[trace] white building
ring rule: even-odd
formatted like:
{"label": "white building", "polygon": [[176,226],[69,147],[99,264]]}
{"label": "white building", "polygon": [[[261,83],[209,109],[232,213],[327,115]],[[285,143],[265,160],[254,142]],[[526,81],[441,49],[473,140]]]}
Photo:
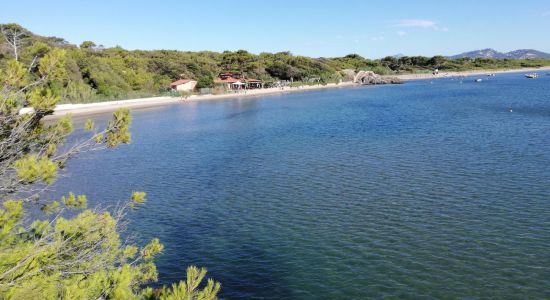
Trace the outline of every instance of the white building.
{"label": "white building", "polygon": [[187,79],[180,79],[170,84],[170,88],[175,91],[192,91],[194,90],[197,83],[198,82],[193,80]]}

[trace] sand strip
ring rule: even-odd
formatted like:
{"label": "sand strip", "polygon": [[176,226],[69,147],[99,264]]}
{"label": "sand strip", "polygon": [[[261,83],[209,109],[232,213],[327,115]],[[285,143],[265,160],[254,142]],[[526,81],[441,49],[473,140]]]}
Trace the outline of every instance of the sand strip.
{"label": "sand strip", "polygon": [[[184,99],[177,97],[159,97],[103,102],[80,104],[61,104],[56,107],[53,117],[69,114],[76,115],[87,115],[114,111],[121,107],[133,109],[152,107],[180,103],[214,100],[232,99],[254,97],[265,95],[280,94],[285,93],[306,91],[335,88],[340,88],[354,86],[358,85],[351,82],[344,82],[339,84],[315,85],[309,86],[278,88],[272,88],[253,90],[249,90],[219,95],[194,95]],[[530,68],[503,70],[485,70],[458,72],[441,72],[437,75],[427,74],[414,74],[392,75],[392,77],[397,77],[405,81],[410,80],[416,80],[440,78],[470,76],[483,76],[489,74],[509,73],[550,71],[550,67],[543,67],[539,68]]]}
{"label": "sand strip", "polygon": [[[550,66],[547,67],[533,68],[511,69],[501,70],[480,70],[457,72],[447,72],[441,71],[436,75],[431,74],[427,73],[421,74],[411,74],[393,75],[390,77],[397,77],[403,80],[415,80],[428,79],[441,78],[454,77],[477,76],[485,76],[488,74],[516,73],[526,73],[550,71]],[[538,75],[543,75],[542,73]]]}
{"label": "sand strip", "polygon": [[178,97],[159,97],[103,102],[80,104],[61,104],[56,106],[53,118],[68,114],[77,115],[87,115],[114,111],[120,108],[126,108],[135,109],[152,107],[180,103],[194,102],[214,100],[233,99],[255,97],[265,95],[280,94],[285,93],[309,91],[315,90],[350,87],[358,85],[351,82],[344,82],[339,84],[316,85],[296,87],[276,88],[271,88],[252,90],[241,91],[232,93],[217,95],[192,95],[185,99]]}

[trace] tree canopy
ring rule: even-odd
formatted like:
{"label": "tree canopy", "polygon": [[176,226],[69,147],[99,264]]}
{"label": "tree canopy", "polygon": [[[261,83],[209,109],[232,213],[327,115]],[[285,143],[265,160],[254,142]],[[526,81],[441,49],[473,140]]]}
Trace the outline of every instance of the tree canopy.
{"label": "tree canopy", "polygon": [[[252,54],[245,50],[217,52],[204,51],[196,52],[168,50],[155,50],[149,51],[137,50],[131,51],[118,47],[106,48],[91,41],[84,41],[78,46],[69,44],[63,39],[55,37],[45,37],[37,35],[16,24],[3,24],[2,28],[0,48],[0,67],[4,68],[12,58],[32,67],[34,61],[53,49],[61,49],[65,51],[65,71],[68,77],[52,86],[52,91],[60,96],[60,102],[78,103],[157,95],[166,90],[171,82],[181,78],[196,79],[199,83],[198,88],[213,87],[215,78],[222,72],[240,72],[247,78],[261,79],[267,82],[282,80],[307,81],[313,78],[319,78],[321,82],[334,82],[342,79],[347,70],[369,70],[379,74],[393,74],[423,72],[430,72],[437,68],[442,71],[459,71],[477,69],[489,69],[531,67],[550,64],[549,60],[466,59],[450,59],[442,56],[426,57],[420,56],[388,57],[373,60],[365,58],[357,54],[350,54],[343,57],[317,58],[295,55],[289,52]],[[16,58],[13,49],[14,37],[20,47]]]}

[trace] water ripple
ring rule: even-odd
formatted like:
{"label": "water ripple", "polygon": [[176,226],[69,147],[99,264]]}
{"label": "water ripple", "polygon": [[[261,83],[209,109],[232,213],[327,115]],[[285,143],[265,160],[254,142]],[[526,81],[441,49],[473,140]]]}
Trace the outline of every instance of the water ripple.
{"label": "water ripple", "polygon": [[463,84],[450,80],[408,83],[403,86],[362,88],[294,94],[251,100],[241,100],[180,105],[135,112],[134,143],[117,150],[91,154],[69,163],[69,170],[79,171],[57,183],[60,193],[67,189],[88,194],[91,202],[107,202],[125,198],[133,190],[146,190],[149,200],[144,208],[131,215],[130,233],[142,240],[159,237],[167,248],[158,261],[161,283],[168,283],[184,277],[186,265],[194,264],[207,267],[211,276],[222,282],[224,299],[275,299],[456,298],[523,299],[550,298],[550,131],[548,77],[529,82],[514,74],[498,76],[483,85]]}

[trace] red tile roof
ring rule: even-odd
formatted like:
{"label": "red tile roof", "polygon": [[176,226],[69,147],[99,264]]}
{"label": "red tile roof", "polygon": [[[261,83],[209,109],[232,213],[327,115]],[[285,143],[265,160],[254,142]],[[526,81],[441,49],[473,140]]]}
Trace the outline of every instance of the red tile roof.
{"label": "red tile roof", "polygon": [[226,78],[228,79],[219,79],[214,81],[217,83],[235,83],[239,81],[243,81],[243,80],[231,78]]}
{"label": "red tile roof", "polygon": [[239,79],[231,78],[228,78],[224,79],[217,79],[216,78],[215,83],[221,84],[225,83],[228,84],[232,84],[238,82],[245,83],[261,83],[262,81],[263,80],[251,79]]}
{"label": "red tile roof", "polygon": [[188,79],[181,79],[171,83],[170,86],[172,87],[188,83],[189,82],[194,80]]}

